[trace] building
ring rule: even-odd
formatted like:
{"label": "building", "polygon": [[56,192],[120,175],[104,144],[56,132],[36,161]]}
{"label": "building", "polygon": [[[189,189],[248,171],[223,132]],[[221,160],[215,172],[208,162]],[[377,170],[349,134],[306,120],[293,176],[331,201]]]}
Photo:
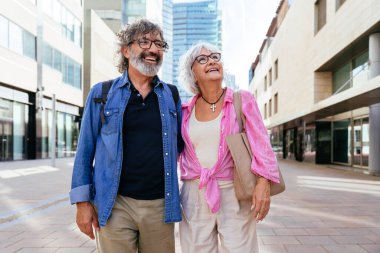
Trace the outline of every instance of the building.
{"label": "building", "polygon": [[83,59],[83,104],[85,104],[90,88],[97,83],[113,79],[119,75],[116,65],[117,63],[115,58],[116,48],[116,37],[114,32],[109,27],[97,14],[94,10],[89,9],[84,11],[84,29],[83,34],[84,38]]}
{"label": "building", "polygon": [[106,24],[114,33],[117,33],[123,25],[123,24],[127,24],[127,19],[125,15],[123,15],[123,11],[126,7],[126,0],[110,0],[106,1],[98,0],[84,0],[84,10],[93,10]]}
{"label": "building", "polygon": [[181,99],[184,101],[188,100],[191,96],[179,85],[177,80],[178,74],[178,63],[180,56],[184,54],[192,45],[200,41],[206,41],[217,46],[221,45],[220,38],[221,40],[221,21],[220,12],[218,12],[218,0],[200,0],[198,1],[193,1],[177,3],[174,3],[173,16],[173,84],[179,87]]}
{"label": "building", "polygon": [[257,57],[252,65],[250,73],[251,78],[250,89],[256,98],[266,125],[270,132],[273,146],[279,157],[314,163],[331,163],[349,166],[367,173],[380,174],[380,79],[380,1],[341,0],[331,1],[323,0],[311,1],[293,0],[290,5],[288,1],[281,2]]}
{"label": "building", "polygon": [[168,83],[172,83],[173,71],[172,59],[173,57],[172,49],[173,33],[173,0],[113,0],[109,1],[93,0],[85,0],[85,10],[93,10],[108,26],[115,34],[125,25],[132,22],[137,19],[145,17],[161,26],[163,31],[165,40],[169,43],[169,49],[165,54],[163,64],[159,74],[160,78]]}
{"label": "building", "polygon": [[[65,1],[49,0],[40,1],[32,0],[13,0],[2,4],[0,9],[0,137],[2,141],[0,145],[0,161],[13,160],[43,158],[51,156],[51,145],[56,144],[58,157],[72,156],[76,149],[79,109],[83,106],[82,73],[83,60],[82,37],[83,8],[80,0],[69,0]],[[57,128],[52,131],[52,122],[53,112],[51,108],[55,105],[56,111]],[[54,105],[52,99],[55,95],[56,101]],[[51,139],[55,134],[57,139]]]}

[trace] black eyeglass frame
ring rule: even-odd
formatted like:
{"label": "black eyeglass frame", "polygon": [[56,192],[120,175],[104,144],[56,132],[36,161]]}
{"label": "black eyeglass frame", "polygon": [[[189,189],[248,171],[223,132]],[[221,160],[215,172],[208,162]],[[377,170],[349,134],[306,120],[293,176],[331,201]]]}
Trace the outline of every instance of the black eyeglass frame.
{"label": "black eyeglass frame", "polygon": [[[204,55],[204,54],[199,55],[196,57],[195,58],[191,66],[191,68],[192,68],[196,60],[199,64],[200,64],[204,65],[205,63],[206,65],[209,60],[209,59],[213,59],[215,62],[219,62],[221,59],[221,53],[215,52],[216,53],[212,53],[208,55]],[[206,57],[206,61],[203,63],[200,62],[199,57]],[[218,55],[219,57],[219,59],[218,60],[211,58],[213,55]]]}
{"label": "black eyeglass frame", "polygon": [[[154,43],[158,50],[166,52],[169,48],[168,43],[166,41],[160,40],[154,40],[154,41],[147,39],[143,38],[139,38],[141,39],[137,39],[132,41],[127,45],[129,46],[135,42],[137,42],[137,43],[141,49],[150,49],[153,43]],[[141,46],[141,42],[142,43],[145,42],[150,42],[148,47],[145,47]],[[157,46],[157,43],[162,43],[164,44],[161,46],[158,44]]]}

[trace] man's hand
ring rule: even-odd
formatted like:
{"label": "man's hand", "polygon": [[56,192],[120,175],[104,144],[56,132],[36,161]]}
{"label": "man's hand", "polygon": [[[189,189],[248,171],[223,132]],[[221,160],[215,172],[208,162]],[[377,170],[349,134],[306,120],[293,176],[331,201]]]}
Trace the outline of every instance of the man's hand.
{"label": "man's hand", "polygon": [[253,215],[257,222],[258,221],[262,221],[268,213],[269,212],[270,204],[270,182],[265,178],[261,177],[257,179],[256,185],[253,192],[252,202],[252,206],[251,208],[253,211]]}
{"label": "man's hand", "polygon": [[95,210],[91,203],[87,202],[80,202],[76,204],[77,208],[76,222],[81,232],[82,232],[88,236],[93,240],[95,239],[95,238],[93,231],[93,227],[96,231],[100,231],[99,230],[98,218]]}

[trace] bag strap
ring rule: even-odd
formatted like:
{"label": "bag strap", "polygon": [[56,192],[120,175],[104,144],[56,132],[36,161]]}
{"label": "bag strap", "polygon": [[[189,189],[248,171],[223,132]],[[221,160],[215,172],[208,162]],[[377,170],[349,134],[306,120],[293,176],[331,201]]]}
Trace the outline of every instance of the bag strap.
{"label": "bag strap", "polygon": [[245,132],[245,127],[244,129],[245,123],[245,118],[242,112],[242,104],[241,95],[240,91],[235,91],[233,95],[233,102],[239,128],[239,132]]}

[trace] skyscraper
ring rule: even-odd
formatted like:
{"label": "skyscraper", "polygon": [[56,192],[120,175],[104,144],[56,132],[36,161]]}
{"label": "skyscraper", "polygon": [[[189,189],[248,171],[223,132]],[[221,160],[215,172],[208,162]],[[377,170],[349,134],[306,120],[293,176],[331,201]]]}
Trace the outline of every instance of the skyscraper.
{"label": "skyscraper", "polygon": [[177,79],[178,75],[178,61],[181,55],[185,53],[187,49],[191,47],[194,44],[200,41],[205,41],[220,47],[221,45],[221,29],[220,16],[218,9],[217,0],[200,0],[195,2],[174,3],[173,16],[173,83],[179,87],[181,99],[185,101],[190,97],[178,83]]}

